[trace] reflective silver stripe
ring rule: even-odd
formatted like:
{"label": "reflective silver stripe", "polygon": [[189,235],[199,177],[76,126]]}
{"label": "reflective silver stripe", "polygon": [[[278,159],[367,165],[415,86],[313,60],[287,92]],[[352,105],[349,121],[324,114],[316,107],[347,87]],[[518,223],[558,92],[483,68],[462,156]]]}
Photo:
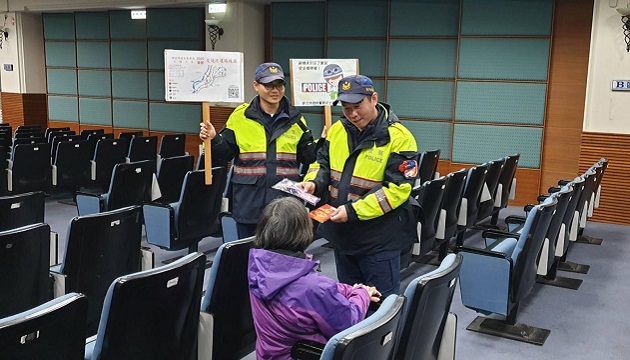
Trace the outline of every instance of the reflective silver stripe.
{"label": "reflective silver stripe", "polygon": [[278,160],[293,161],[297,160],[297,155],[292,153],[277,153],[276,155],[276,159]]}
{"label": "reflective silver stripe", "polygon": [[354,186],[367,189],[369,190],[378,185],[382,183],[380,182],[379,182],[353,176],[351,179],[351,185]]}
{"label": "reflective silver stripe", "polygon": [[332,186],[330,186],[330,194],[333,198],[337,198],[338,196],[338,189]]}
{"label": "reflective silver stripe", "polygon": [[386,213],[393,210],[387,199],[386,195],[382,189],[379,189],[374,193],[376,196],[379,204],[384,213]]}
{"label": "reflective silver stripe", "polygon": [[340,181],[342,173],[338,171],[332,169],[331,168],[330,173],[331,178],[333,178]]}
{"label": "reflective silver stripe", "polygon": [[262,152],[253,152],[249,153],[240,153],[238,157],[242,160],[265,160],[266,158],[266,153]]}
{"label": "reflective silver stripe", "polygon": [[359,201],[357,200],[361,199],[361,196],[357,195],[358,194],[349,193],[348,196],[348,200],[355,201]]}
{"label": "reflective silver stripe", "polygon": [[256,175],[263,175],[267,172],[265,167],[247,167],[235,166],[234,169],[234,174],[239,175],[253,176]]}
{"label": "reflective silver stripe", "polygon": [[319,168],[310,168],[307,170],[307,174],[309,173],[318,172],[319,170]]}
{"label": "reflective silver stripe", "polygon": [[299,175],[298,169],[294,168],[278,167],[277,167],[276,171],[277,175],[297,176]]}

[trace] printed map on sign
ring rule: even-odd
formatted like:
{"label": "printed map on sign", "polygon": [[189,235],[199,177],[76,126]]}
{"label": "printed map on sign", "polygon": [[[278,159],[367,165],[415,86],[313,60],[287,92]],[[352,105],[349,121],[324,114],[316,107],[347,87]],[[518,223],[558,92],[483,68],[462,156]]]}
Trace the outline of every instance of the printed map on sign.
{"label": "printed map on sign", "polygon": [[341,78],[348,76],[358,74],[358,59],[291,59],[291,82],[293,106],[329,106],[336,100],[338,92],[337,86]]}
{"label": "printed map on sign", "polygon": [[165,95],[166,101],[220,102],[243,102],[244,81],[243,76],[243,54],[238,52],[193,51],[173,50],[165,50]]}

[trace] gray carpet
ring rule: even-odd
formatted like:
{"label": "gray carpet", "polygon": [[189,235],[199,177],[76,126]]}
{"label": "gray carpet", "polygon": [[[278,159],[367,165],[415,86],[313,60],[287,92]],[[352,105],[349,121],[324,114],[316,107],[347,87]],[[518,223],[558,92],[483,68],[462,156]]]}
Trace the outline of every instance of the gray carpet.
{"label": "gray carpet", "polygon": [[[502,359],[630,359],[630,344],[624,337],[630,333],[630,323],[624,315],[630,296],[630,278],[625,270],[630,256],[630,243],[625,242],[630,235],[630,227],[589,222],[584,234],[604,238],[602,245],[572,244],[569,250],[568,260],[592,266],[587,275],[559,271],[558,276],[580,278],[585,281],[577,291],[536,284],[533,291],[521,304],[517,322],[552,330],[545,344],[541,347],[469,331],[465,328],[478,314],[462,306],[459,290],[455,294],[451,310],[458,316],[458,329],[456,344],[456,358],[461,359],[481,359],[485,360]],[[52,230],[59,233],[62,259],[66,233],[69,220],[77,215],[76,207],[59,203],[56,197],[47,199],[46,206],[46,219]],[[336,275],[332,250],[321,246],[324,240],[316,240],[307,251],[321,261],[323,273],[334,278]],[[435,268],[430,265],[414,264],[403,272],[402,289],[414,278]],[[156,254],[156,267],[164,260],[187,254],[187,250],[169,252],[150,246]],[[221,239],[207,238],[200,243],[200,251],[207,251],[219,247]],[[483,241],[478,232],[469,236],[465,242],[466,246],[482,247]],[[502,212],[502,216],[522,213],[521,208],[511,207]],[[256,359],[252,353],[245,359]],[[215,255],[211,252],[209,260]],[[143,245],[148,246],[144,238]]]}

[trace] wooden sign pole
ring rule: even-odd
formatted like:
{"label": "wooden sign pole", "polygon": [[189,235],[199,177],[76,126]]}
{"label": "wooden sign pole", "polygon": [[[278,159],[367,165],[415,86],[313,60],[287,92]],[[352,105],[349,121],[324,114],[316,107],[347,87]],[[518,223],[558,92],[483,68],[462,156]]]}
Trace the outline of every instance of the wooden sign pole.
{"label": "wooden sign pole", "polygon": [[324,124],[327,130],[328,129],[329,129],[332,123],[332,114],[331,107],[330,105],[326,105],[325,107],[324,105]]}
{"label": "wooden sign pole", "polygon": [[[204,142],[204,163],[205,171],[204,169],[205,177],[205,185],[212,185],[212,162],[211,145],[211,141],[208,137]],[[210,125],[210,103],[204,102],[202,105],[203,122]]]}

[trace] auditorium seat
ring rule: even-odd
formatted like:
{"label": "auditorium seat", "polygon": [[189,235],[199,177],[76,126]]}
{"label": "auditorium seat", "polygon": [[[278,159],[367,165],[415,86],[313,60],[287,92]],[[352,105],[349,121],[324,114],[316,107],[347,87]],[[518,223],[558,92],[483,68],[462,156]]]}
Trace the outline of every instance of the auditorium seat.
{"label": "auditorium seat", "polygon": [[182,133],[172,134],[163,135],[161,140],[159,149],[158,154],[160,159],[186,155],[185,146],[186,138],[186,134]]}
{"label": "auditorium seat", "polygon": [[157,136],[134,136],[131,140],[127,157],[127,162],[133,162],[147,160],[152,161],[153,167],[153,172],[157,171],[156,170],[157,148]]}
{"label": "auditorium seat", "polygon": [[497,188],[495,192],[492,216],[490,224],[493,225],[497,225],[500,210],[506,208],[509,200],[515,198],[516,184],[516,180],[515,176],[518,165],[518,162],[520,158],[520,154],[517,153],[506,157],[498,182]]}
{"label": "auditorium seat", "polygon": [[71,292],[79,292],[88,296],[89,300],[87,327],[87,337],[95,334],[106,292],[112,281],[120,276],[136,272],[141,270],[141,250],[142,226],[141,208],[137,206],[91,215],[75,217],[69,223],[66,239],[65,253],[62,264],[50,268],[54,281],[54,292],[56,297]]}
{"label": "auditorium seat", "polygon": [[439,250],[438,261],[441,261],[446,255],[448,249],[448,245],[451,238],[456,235],[458,226],[458,219],[463,192],[466,181],[468,170],[464,169],[446,175],[446,182],[444,192],[441,203],[435,238],[436,245],[439,246]]}
{"label": "auditorium seat", "polygon": [[26,138],[19,138],[13,139],[12,144],[13,148],[15,145],[22,144],[47,144],[47,139],[44,137],[30,137]]}
{"label": "auditorium seat", "polygon": [[134,205],[141,205],[151,201],[151,191],[153,175],[151,169],[152,163],[147,160],[138,162],[115,164],[111,179],[108,192],[103,194],[96,194],[84,192],[78,192],[76,198],[77,206],[79,215],[84,215],[97,213]]}
{"label": "auditorium seat", "polygon": [[458,218],[458,233],[456,243],[457,247],[463,245],[464,235],[465,231],[473,227],[476,222],[478,209],[484,186],[485,177],[488,170],[488,164],[482,164],[469,169],[466,180],[463,196],[461,201],[460,210]]}
{"label": "auditorium seat", "polygon": [[426,274],[420,276],[412,280],[404,291],[404,295],[406,299],[401,321],[401,329],[398,333],[398,342],[395,360],[403,360],[424,359],[428,360],[455,359],[455,339],[457,318],[455,314],[449,312],[454,294],[462,260],[462,255],[451,254],[444,258],[438,268]]}
{"label": "auditorium seat", "polygon": [[505,158],[487,162],[488,168],[484,181],[484,187],[483,191],[489,195],[482,200],[480,199],[475,222],[479,223],[492,215],[499,179],[505,162]]}
{"label": "auditorium seat", "polygon": [[15,194],[20,193],[36,191],[46,191],[50,185],[51,174],[50,155],[50,148],[48,144],[22,144],[14,146],[11,156],[7,173],[7,183],[8,191]]}
{"label": "auditorium seat", "polygon": [[144,205],[144,216],[147,234],[147,242],[167,250],[178,250],[189,247],[189,251],[196,251],[199,241],[215,232],[218,227],[218,219],[221,208],[221,198],[224,182],[218,179],[225,179],[225,169],[221,167],[212,168],[214,181],[212,185],[206,185],[204,171],[191,171],[186,174],[178,201],[169,204],[153,203]]}
{"label": "auditorium seat", "polygon": [[403,306],[406,299],[402,296],[392,294],[383,300],[378,310],[362,321],[335,335],[324,345],[312,342],[301,342],[294,346],[291,355],[294,359],[310,360],[310,359],[333,360],[368,359],[390,360],[394,358],[397,341],[396,335],[399,330]]}
{"label": "auditorium seat", "polygon": [[253,247],[253,237],[245,239],[222,244],[217,251],[207,282],[206,292],[201,305],[199,344],[199,359],[239,359],[254,351],[256,335],[252,317],[247,274],[249,254],[249,250]]}
{"label": "auditorium seat", "polygon": [[[411,254],[416,257],[420,257],[432,250],[435,244],[435,239],[440,211],[440,207],[443,196],[446,183],[446,176],[426,182],[420,187],[415,187],[412,191],[411,196],[415,197],[420,206],[417,210],[417,226],[418,242],[412,245]],[[408,257],[401,253],[401,270],[409,265]]]}
{"label": "auditorium seat", "polygon": [[41,359],[52,360],[83,360],[85,347],[85,329],[88,300],[84,294],[70,293],[18,314],[0,320],[0,359],[7,360]]}
{"label": "auditorium seat", "polygon": [[[543,345],[550,331],[522,324],[516,322],[520,303],[531,291],[536,280],[537,272],[536,261],[546,236],[551,219],[557,205],[557,200],[550,198],[543,203],[532,208],[522,229],[521,233],[495,241],[488,247],[484,249],[460,247],[458,252],[464,256],[460,272],[460,287],[462,304],[466,307],[487,315],[494,313],[505,316],[505,320],[478,316],[466,329],[538,345]],[[495,230],[486,230],[483,237],[494,237]],[[498,236],[504,236],[504,232],[499,232]]]}
{"label": "auditorium seat", "polygon": [[120,277],[113,281],[108,289],[96,338],[87,344],[85,350],[85,359],[97,360],[126,360],[149,359],[196,360],[201,296],[206,259],[204,253],[195,253],[186,256],[170,264],[154,269]]}
{"label": "auditorium seat", "polygon": [[52,298],[49,289],[49,278],[48,274],[50,245],[50,225],[40,223],[0,232],[0,318],[16,314],[42,304]]}
{"label": "auditorium seat", "polygon": [[69,142],[82,141],[84,140],[82,136],[80,135],[69,135],[63,134],[65,135],[55,136],[52,138],[51,147],[51,163],[55,163],[56,159],[57,150],[60,143],[65,142]]}
{"label": "auditorium seat", "polygon": [[74,191],[80,187],[88,185],[90,178],[90,160],[92,156],[90,143],[88,140],[68,139],[70,141],[63,141],[57,144],[57,148],[52,163],[52,185],[61,188],[68,188]]}
{"label": "auditorium seat", "polygon": [[437,150],[426,151],[420,154],[419,160],[419,164],[418,177],[415,184],[413,184],[417,186],[423,184],[427,181],[434,179],[436,174],[440,155],[440,149],[435,149]]}
{"label": "auditorium seat", "polygon": [[158,184],[160,188],[161,196],[157,201],[164,203],[170,203],[175,202],[179,199],[184,179],[186,173],[193,170],[194,157],[189,155],[184,155],[180,156],[168,157],[162,159],[159,164],[157,175]]}
{"label": "auditorium seat", "polygon": [[0,197],[0,231],[4,231],[21,227],[40,223],[44,223],[45,201],[45,197],[44,192],[35,192],[25,193]]}
{"label": "auditorium seat", "polygon": [[[112,134],[105,134],[103,135],[98,135],[97,139],[95,143],[95,148],[91,162],[91,179],[95,181],[96,185],[101,188],[103,192],[106,192],[110,184],[115,164],[125,163],[127,154],[128,145],[126,139],[101,138],[101,137]],[[90,140],[94,137],[91,135]]]}
{"label": "auditorium seat", "polygon": [[44,137],[48,138],[48,136],[51,132],[56,131],[70,131],[70,128],[68,127],[54,127],[50,128],[46,128],[45,132],[44,133]]}

